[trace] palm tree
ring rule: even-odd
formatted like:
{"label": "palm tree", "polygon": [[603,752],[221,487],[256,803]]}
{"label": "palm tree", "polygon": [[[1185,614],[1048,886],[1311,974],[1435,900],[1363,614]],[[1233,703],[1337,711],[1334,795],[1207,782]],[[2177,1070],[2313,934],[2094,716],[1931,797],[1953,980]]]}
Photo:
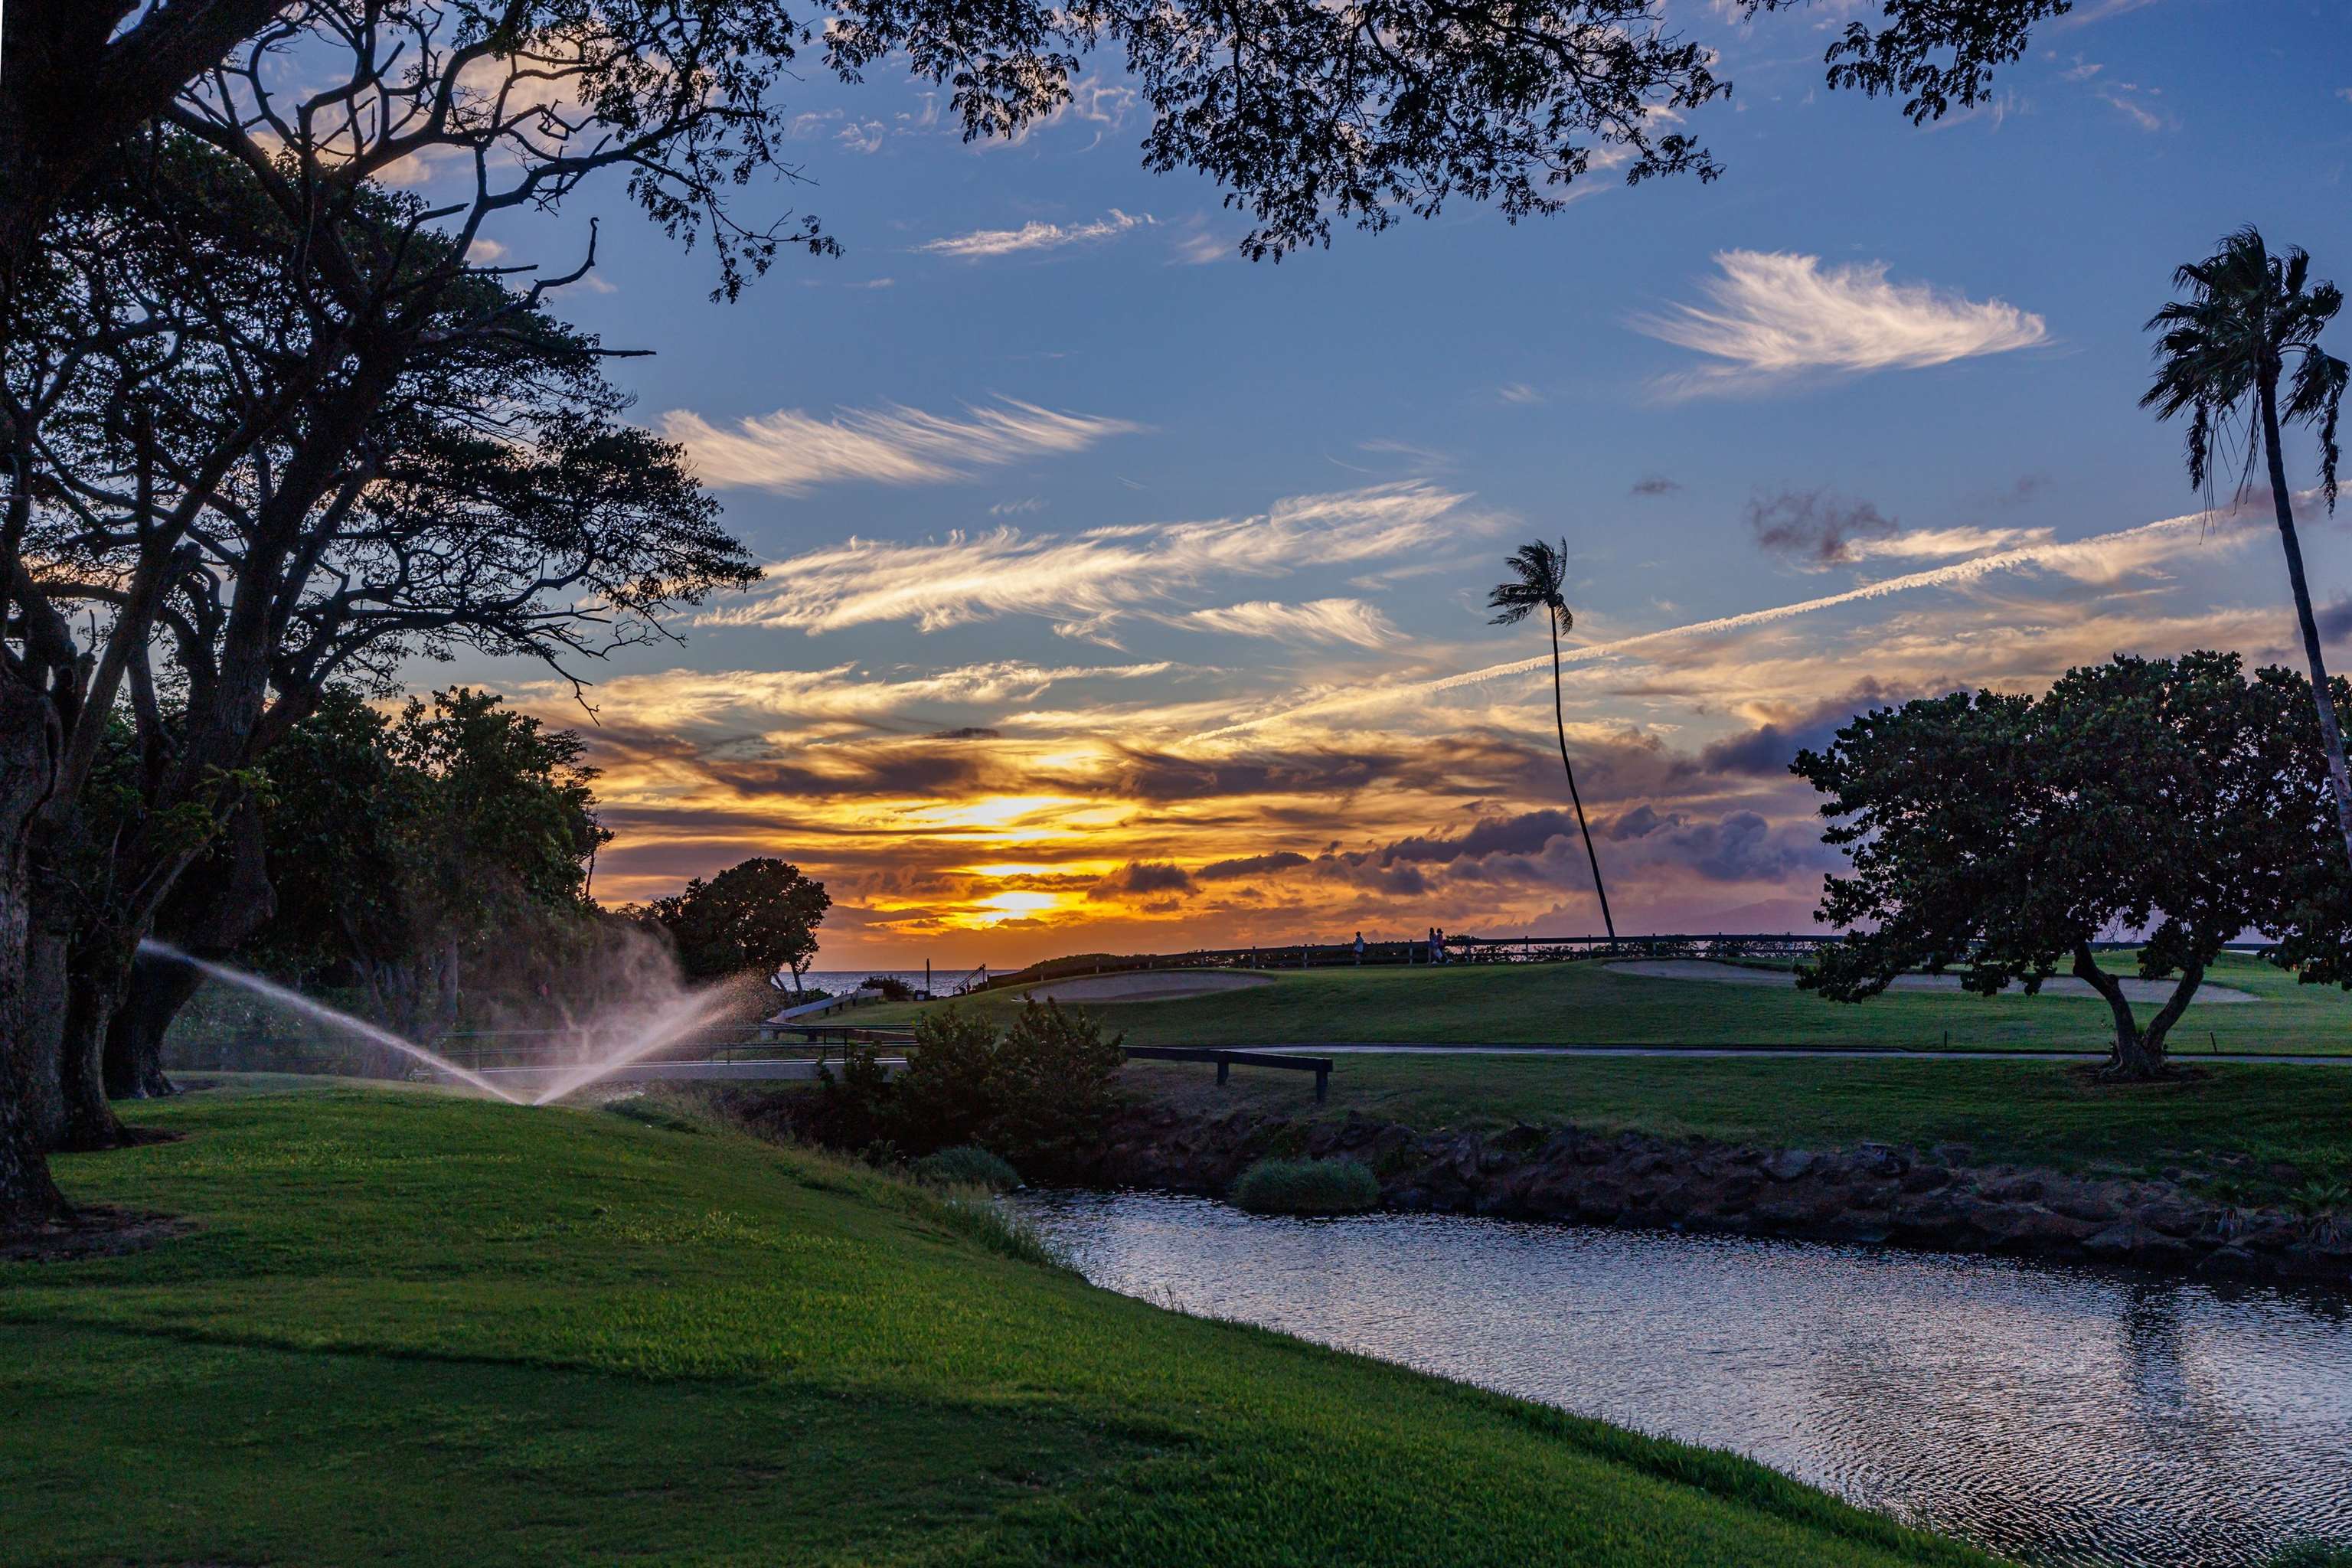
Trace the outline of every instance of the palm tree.
{"label": "palm tree", "polygon": [[1560,756],[1591,867],[1608,938],[1613,942],[1616,936],[1597,858],[1576,785],[1565,738],[1559,651],[1560,634],[1573,627],[1573,614],[1566,605],[1561,592],[1568,563],[1564,539],[1557,547],[1539,539],[1520,548],[1506,560],[1514,578],[1492,589],[1488,606],[1497,611],[1490,625],[1515,625],[1540,607],[1547,612],[1550,629],[1555,696],[1555,714]]}
{"label": "palm tree", "polygon": [[[2300,550],[2280,444],[2282,422],[2317,426],[2323,494],[2331,514],[2336,500],[2337,415],[2347,380],[2347,364],[2317,347],[2318,334],[2342,306],[2343,293],[2331,282],[2308,286],[2309,255],[2297,247],[2271,256],[2259,232],[2250,225],[2223,238],[2217,255],[2178,269],[2174,281],[2189,298],[2168,304],[2148,321],[2147,330],[2158,332],[2156,380],[2140,403],[2166,420],[2186,410],[2192,414],[2187,443],[2190,483],[2210,494],[2212,442],[2243,420],[2247,447],[2238,488],[2242,498],[2251,483],[2254,459],[2263,456],[2308,664],[2340,831],[2352,863],[2352,785]],[[2279,384],[2292,372],[2283,406]]]}

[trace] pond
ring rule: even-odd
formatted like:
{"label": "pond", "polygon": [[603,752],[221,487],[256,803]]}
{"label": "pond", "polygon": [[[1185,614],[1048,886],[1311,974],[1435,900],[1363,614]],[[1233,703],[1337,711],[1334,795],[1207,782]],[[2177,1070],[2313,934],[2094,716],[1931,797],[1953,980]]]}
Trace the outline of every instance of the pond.
{"label": "pond", "polygon": [[1864,1506],[2041,1564],[2255,1565],[2291,1542],[2319,1538],[2352,1545],[2352,1299],[2290,1289],[2193,1282],[1958,1255],[1402,1214],[1318,1220],[1255,1217],[1205,1199],[1162,1194],[1044,1192],[1014,1200],[1095,1283],[1189,1312],[1247,1321],[1692,1443],[1736,1450]]}

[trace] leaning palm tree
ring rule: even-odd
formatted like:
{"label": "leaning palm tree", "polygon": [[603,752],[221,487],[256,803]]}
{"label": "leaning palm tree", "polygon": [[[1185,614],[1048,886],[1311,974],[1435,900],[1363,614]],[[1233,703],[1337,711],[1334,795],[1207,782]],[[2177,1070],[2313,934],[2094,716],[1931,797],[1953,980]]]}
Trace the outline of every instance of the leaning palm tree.
{"label": "leaning palm tree", "polygon": [[2237,492],[2242,500],[2252,483],[2255,459],[2263,458],[2307,659],[2340,831],[2352,863],[2352,784],[2302,558],[2279,440],[2283,422],[2317,426],[2322,490],[2331,514],[2336,499],[2337,416],[2348,377],[2347,363],[2320,350],[2316,338],[2342,306],[2343,293],[2332,283],[2308,284],[2309,255],[2296,247],[2273,257],[2251,225],[2222,238],[2217,255],[2177,269],[2175,282],[2189,297],[2166,305],[2147,325],[2161,334],[2156,347],[2157,376],[2141,403],[2165,420],[2189,411],[2188,463],[2191,485],[2210,493],[2215,437],[2230,438],[2242,422],[2246,446]]}
{"label": "leaning palm tree", "polygon": [[1547,612],[1550,631],[1555,697],[1555,716],[1560,755],[1609,939],[1615,942],[1615,932],[1597,858],[1578,793],[1565,738],[1559,647],[1560,633],[1572,628],[1573,617],[1561,595],[1568,561],[1564,539],[1557,547],[1539,539],[1520,548],[1506,560],[1513,579],[1492,589],[1488,606],[1497,611],[1491,625],[1515,625],[1540,608]]}

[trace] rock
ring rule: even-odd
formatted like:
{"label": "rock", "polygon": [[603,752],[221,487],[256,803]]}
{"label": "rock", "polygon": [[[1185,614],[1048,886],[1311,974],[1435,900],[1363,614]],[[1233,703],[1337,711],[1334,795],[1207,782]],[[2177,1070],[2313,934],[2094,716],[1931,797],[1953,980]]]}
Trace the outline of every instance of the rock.
{"label": "rock", "polygon": [[2001,1230],[1999,1244],[2007,1248],[2035,1253],[2071,1251],[2079,1244],[2087,1245],[2086,1237],[2104,1233],[2094,1224],[2040,1207],[2028,1207],[2011,1212]]}
{"label": "rock", "polygon": [[2330,1245],[2306,1239],[2294,1242],[2280,1249],[2278,1256],[2281,1266],[2292,1278],[2338,1284],[2352,1283],[2352,1252],[2340,1245]]}
{"label": "rock", "polygon": [[1787,1183],[1795,1181],[1812,1172],[1819,1158],[1808,1150],[1783,1150],[1777,1152],[1763,1162],[1762,1168],[1765,1174],[1776,1182]]}
{"label": "rock", "polygon": [[2142,1226],[2168,1237],[2187,1237],[2198,1232],[2205,1217],[2185,1204],[2176,1200],[2160,1200],[2140,1207],[2135,1216]]}
{"label": "rock", "polygon": [[2112,1223],[2120,1216],[2117,1205],[2094,1190],[2072,1188],[2050,1194],[2046,1199],[2046,1205],[2053,1211],[2074,1219],[2104,1225]]}
{"label": "rock", "polygon": [[2263,1262],[2252,1253],[2236,1246],[2225,1246],[2208,1254],[2197,1266],[2197,1273],[2233,1278],[2256,1277],[2263,1271]]}
{"label": "rock", "polygon": [[1855,1170],[1880,1176],[1897,1176],[1904,1172],[1905,1163],[1889,1144],[1865,1142],[1855,1146],[1849,1156],[1849,1164]]}
{"label": "rock", "polygon": [[1951,1165],[1962,1165],[1971,1163],[1973,1159],[1973,1151],[1970,1145],[1956,1142],[1936,1144],[1930,1151],[1931,1156]]}
{"label": "rock", "polygon": [[1953,1180],[1951,1173],[1941,1165],[1919,1164],[1913,1167],[1906,1175],[1901,1184],[1901,1191],[1911,1195],[1934,1192],[1948,1185]]}
{"label": "rock", "polygon": [[2187,1244],[2147,1229],[2134,1219],[2126,1218],[2090,1234],[2082,1243],[2084,1250],[2093,1256],[2112,1260],[2149,1262],[2188,1254]]}

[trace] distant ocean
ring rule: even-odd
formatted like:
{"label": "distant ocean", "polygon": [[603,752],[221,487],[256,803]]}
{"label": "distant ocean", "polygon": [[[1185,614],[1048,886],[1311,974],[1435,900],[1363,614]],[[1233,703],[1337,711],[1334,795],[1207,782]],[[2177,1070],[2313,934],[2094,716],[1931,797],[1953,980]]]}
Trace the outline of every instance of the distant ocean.
{"label": "distant ocean", "polygon": [[[919,968],[914,970],[843,970],[812,971],[803,976],[803,984],[823,989],[835,995],[855,989],[867,976],[877,974],[893,976],[919,992],[925,986],[925,973]],[[972,974],[972,971],[939,969],[932,972],[931,984],[942,994],[950,994],[954,987]],[[1008,973],[1001,968],[992,973]]]}

